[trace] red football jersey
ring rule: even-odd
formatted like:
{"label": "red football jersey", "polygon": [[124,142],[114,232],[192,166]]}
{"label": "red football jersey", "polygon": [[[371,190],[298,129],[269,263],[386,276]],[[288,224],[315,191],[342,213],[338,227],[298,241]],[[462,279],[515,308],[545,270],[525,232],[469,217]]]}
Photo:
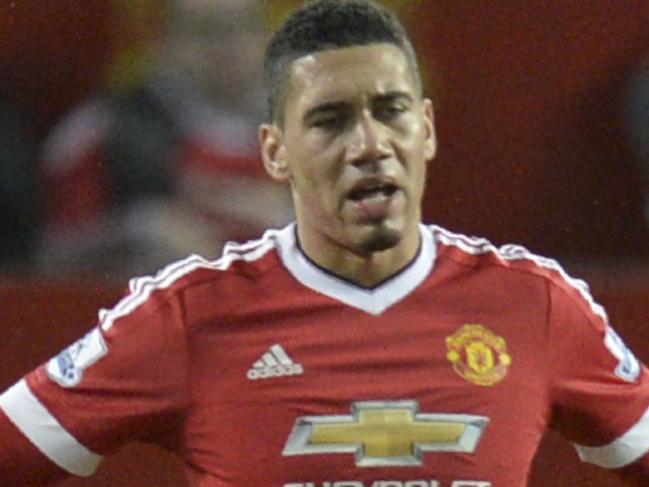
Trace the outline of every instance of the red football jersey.
{"label": "red football jersey", "polygon": [[90,475],[103,457],[131,439],[154,441],[174,449],[184,460],[191,485],[205,487],[524,487],[533,456],[546,429],[555,428],[575,444],[582,459],[612,469],[632,464],[649,452],[649,376],[608,325],[604,310],[593,301],[584,282],[568,277],[555,261],[535,256],[516,246],[494,247],[486,241],[456,235],[435,226],[421,227],[422,246],[415,260],[398,274],[372,289],[358,287],[317,267],[299,250],[294,226],[267,232],[261,240],[241,245],[227,245],[222,258],[212,263],[195,256],[169,266],[155,276],[132,280],[129,294],[111,310],[101,312],[98,327],[0,396],[2,411],[43,454],[65,470],[80,475]]}

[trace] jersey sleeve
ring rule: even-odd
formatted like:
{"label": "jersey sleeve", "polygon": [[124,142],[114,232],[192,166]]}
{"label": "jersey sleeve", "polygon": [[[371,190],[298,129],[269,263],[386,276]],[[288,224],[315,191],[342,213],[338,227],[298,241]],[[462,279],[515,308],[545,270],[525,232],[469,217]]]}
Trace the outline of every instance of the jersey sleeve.
{"label": "jersey sleeve", "polygon": [[550,376],[550,396],[553,408],[552,427],[573,442],[581,460],[621,472],[627,469],[645,480],[637,485],[646,485],[649,474],[648,454],[649,450],[649,374],[645,366],[639,362],[610,325],[605,310],[592,299],[584,282],[576,281],[549,284],[549,341],[548,372]]}
{"label": "jersey sleeve", "polygon": [[[82,338],[27,375],[0,396],[0,432],[8,433],[0,441],[0,478],[22,478],[19,466],[24,469],[26,463],[34,463],[28,468],[36,468],[46,461],[57,466],[50,471],[53,479],[62,472],[83,476],[91,475],[105,456],[113,452],[125,443],[136,440],[155,442],[173,449],[177,436],[177,429],[187,403],[187,370],[188,366],[185,331],[181,301],[152,278],[132,281],[131,292],[110,311],[101,311],[98,325]],[[14,441],[18,431],[24,438]]]}

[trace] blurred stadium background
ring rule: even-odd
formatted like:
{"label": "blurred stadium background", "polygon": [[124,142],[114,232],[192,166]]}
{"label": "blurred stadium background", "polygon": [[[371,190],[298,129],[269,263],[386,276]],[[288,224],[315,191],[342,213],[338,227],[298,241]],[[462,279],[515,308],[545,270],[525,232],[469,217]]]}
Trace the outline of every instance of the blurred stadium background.
{"label": "blurred stadium background", "polygon": [[[589,281],[597,298],[607,307],[613,323],[642,359],[649,361],[649,225],[645,213],[649,162],[642,158],[629,133],[627,110],[630,81],[649,55],[649,2],[642,0],[544,0],[518,1],[394,0],[387,3],[396,8],[410,28],[424,68],[427,91],[435,100],[440,153],[430,166],[424,212],[426,219],[454,230],[487,237],[497,244],[517,242],[537,253],[559,258],[572,273]],[[63,114],[89,95],[107,85],[134,83],[148,70],[144,51],[159,13],[159,3],[153,0],[4,0],[0,5],[0,93],[22,117],[27,139],[36,149]],[[97,308],[111,305],[120,295],[124,282],[39,276],[37,270],[13,270],[0,279],[1,353],[0,386],[7,386],[23,373],[80,335],[94,321]],[[144,446],[133,446],[109,460],[93,480],[70,480],[64,486],[183,486],[177,462],[166,453]],[[571,447],[550,434],[541,447],[532,475],[531,486],[573,487],[578,486],[613,487],[621,485],[605,472],[579,464]],[[276,25],[296,0],[265,0],[269,25]]]}

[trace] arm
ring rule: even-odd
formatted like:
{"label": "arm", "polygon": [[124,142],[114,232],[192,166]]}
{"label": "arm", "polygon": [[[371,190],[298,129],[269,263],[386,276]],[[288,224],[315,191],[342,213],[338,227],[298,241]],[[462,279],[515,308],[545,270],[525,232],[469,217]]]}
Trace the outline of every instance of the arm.
{"label": "arm", "polygon": [[628,485],[633,486],[647,485],[647,480],[649,477],[649,454],[645,454],[633,463],[616,471],[616,472]]}
{"label": "arm", "polygon": [[0,472],[9,485],[38,486],[45,485],[50,482],[61,480],[68,476],[69,472],[60,467],[46,456],[32,443],[27,439],[2,410],[0,410],[0,450]]}
{"label": "arm", "polygon": [[0,396],[0,477],[10,485],[42,485],[69,475],[91,475],[104,457],[110,455],[125,443],[135,440],[153,441],[169,447],[186,403],[186,362],[184,328],[180,306],[170,291],[160,290],[153,278],[134,280],[133,290],[113,310],[101,312],[100,325],[80,340],[40,367],[30,373]]}
{"label": "arm", "polygon": [[548,337],[550,354],[548,363],[553,411],[552,426],[573,443],[581,460],[608,469],[625,479],[631,485],[649,485],[649,463],[647,454],[649,450],[649,372],[635,357],[609,325],[607,316],[602,307],[593,302],[585,287],[581,288],[563,283],[550,283],[549,288],[550,305]]}

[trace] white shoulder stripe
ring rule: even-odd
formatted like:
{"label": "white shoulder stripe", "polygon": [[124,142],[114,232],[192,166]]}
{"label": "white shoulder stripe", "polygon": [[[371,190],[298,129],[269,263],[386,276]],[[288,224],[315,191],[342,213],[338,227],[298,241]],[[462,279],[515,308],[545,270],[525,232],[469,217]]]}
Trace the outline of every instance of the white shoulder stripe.
{"label": "white shoulder stripe", "polygon": [[470,237],[460,234],[454,233],[436,225],[430,225],[429,228],[439,241],[448,246],[455,246],[468,253],[474,255],[484,254],[490,252],[497,253],[498,249],[487,240],[483,238]]}
{"label": "white shoulder stripe", "polygon": [[235,260],[242,260],[251,262],[259,259],[269,251],[277,247],[277,230],[267,230],[260,239],[243,243],[227,242],[224,247],[223,254],[220,259],[215,262],[215,266],[220,269],[225,269],[231,265]]}
{"label": "white shoulder stripe", "polygon": [[522,246],[510,244],[497,248],[486,239],[478,238],[472,238],[450,232],[445,229],[435,225],[431,225],[431,229],[438,240],[445,245],[457,247],[466,252],[473,255],[492,253],[504,261],[527,260],[543,268],[555,271],[567,283],[576,290],[589,305],[592,311],[603,319],[608,324],[608,318],[605,309],[595,301],[590,292],[588,285],[585,281],[571,277],[556,260],[534,254],[530,252]]}
{"label": "white shoulder stripe", "polygon": [[214,262],[208,261],[197,255],[193,255],[183,260],[175,262],[169,265],[155,275],[132,279],[129,283],[130,294],[125,297],[113,308],[109,310],[103,309],[98,313],[101,324],[101,328],[105,331],[109,330],[117,319],[130,314],[147,300],[155,290],[165,289],[184,276],[197,269],[202,268],[225,271],[234,261],[243,260],[250,262],[257,260],[275,247],[275,231],[267,231],[260,240],[246,243],[242,245],[230,243],[224,248],[224,252],[221,258]]}
{"label": "white shoulder stripe", "polygon": [[110,310],[101,309],[99,313],[101,328],[105,331],[109,330],[117,319],[132,313],[138,307],[143,304],[156,289],[163,289],[167,288],[177,280],[194,270],[201,267],[210,267],[210,264],[202,258],[194,255],[184,260],[171,264],[161,271],[154,277],[150,276],[132,279],[129,283],[130,294],[121,300],[115,307]]}
{"label": "white shoulder stripe", "polygon": [[31,392],[25,380],[23,379],[4,392],[0,397],[0,406],[9,418],[16,426],[43,454],[60,467],[74,475],[87,477],[93,474],[104,458],[94,453],[82,445],[72,436]]}
{"label": "white shoulder stripe", "polygon": [[244,242],[227,241],[224,246],[223,250],[223,254],[227,254],[233,252],[241,253],[251,251],[267,243],[268,239],[273,231],[269,231],[263,234],[261,239]]}
{"label": "white shoulder stripe", "polygon": [[637,460],[649,451],[649,407],[638,422],[623,435],[614,441],[607,445],[599,447],[589,447],[576,444],[574,445],[580,459],[585,462],[592,463],[605,468],[614,469],[624,467],[632,463]]}

